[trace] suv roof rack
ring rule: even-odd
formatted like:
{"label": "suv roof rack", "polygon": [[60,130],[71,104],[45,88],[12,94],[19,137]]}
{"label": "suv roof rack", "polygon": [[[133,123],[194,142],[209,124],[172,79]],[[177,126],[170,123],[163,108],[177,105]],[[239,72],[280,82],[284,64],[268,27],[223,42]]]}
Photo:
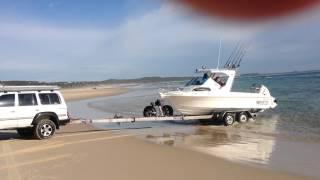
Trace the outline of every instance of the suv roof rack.
{"label": "suv roof rack", "polygon": [[61,89],[57,86],[4,86],[0,85],[0,92],[5,92],[22,91],[51,91]]}

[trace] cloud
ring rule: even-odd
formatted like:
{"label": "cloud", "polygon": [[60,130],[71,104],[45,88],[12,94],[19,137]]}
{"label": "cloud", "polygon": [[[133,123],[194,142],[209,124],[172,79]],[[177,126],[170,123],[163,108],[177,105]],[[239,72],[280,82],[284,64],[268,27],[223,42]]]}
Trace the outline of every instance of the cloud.
{"label": "cloud", "polygon": [[[39,71],[40,76],[35,78],[41,80],[75,80],[90,79],[125,78],[136,77],[146,75],[166,75],[166,73],[173,74],[178,67],[169,67],[170,62],[177,61],[182,57],[186,61],[204,51],[196,49],[195,45],[208,49],[204,46],[214,44],[221,37],[226,41],[240,38],[246,30],[242,32],[236,31],[225,32],[226,30],[216,24],[211,24],[191,18],[180,10],[168,5],[165,5],[140,17],[129,18],[118,26],[111,29],[74,27],[67,27],[63,26],[59,27],[48,24],[36,22],[32,23],[20,22],[1,22],[0,36],[1,40],[0,44],[1,52],[0,57],[2,65],[0,67],[2,77],[10,79],[11,72],[16,74],[15,78],[28,79],[29,72]],[[55,73],[55,77],[50,76]],[[211,50],[216,47],[210,47]]]}
{"label": "cloud", "polygon": [[320,64],[318,60],[320,53],[317,49],[320,42],[319,29],[320,31],[320,25],[317,21],[303,20],[304,21],[299,21],[282,24],[259,33],[254,39],[248,52],[245,61],[248,63],[241,69],[248,72],[259,72],[263,73],[288,71],[303,70],[313,70],[320,69]]}
{"label": "cloud", "polygon": [[[157,75],[166,76],[191,75],[193,68],[204,65],[212,66],[216,64],[219,38],[223,40],[222,58],[226,58],[238,40],[253,40],[254,47],[250,50],[249,62],[263,54],[263,47],[269,43],[259,45],[259,40],[255,39],[258,32],[261,33],[261,26],[224,24],[218,21],[207,20],[201,17],[195,17],[177,7],[170,5],[164,5],[159,8],[137,17],[129,17],[119,25],[111,28],[96,28],[73,26],[54,26],[46,23],[25,21],[20,22],[14,21],[0,21],[0,44],[0,76],[4,79],[25,79],[54,81],[63,80],[102,80],[110,78],[131,78]],[[294,47],[281,48],[277,51],[293,51]],[[272,48],[281,47],[282,43],[271,44]],[[248,66],[246,70],[250,71]]]}

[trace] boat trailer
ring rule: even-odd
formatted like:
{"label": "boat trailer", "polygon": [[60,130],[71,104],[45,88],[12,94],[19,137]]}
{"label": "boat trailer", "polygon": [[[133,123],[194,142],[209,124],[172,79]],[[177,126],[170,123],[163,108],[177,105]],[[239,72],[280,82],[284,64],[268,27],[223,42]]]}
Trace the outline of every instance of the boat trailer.
{"label": "boat trailer", "polygon": [[145,107],[143,112],[143,116],[136,116],[126,117],[120,116],[116,114],[114,117],[110,118],[94,119],[76,118],[71,120],[70,124],[81,124],[104,123],[126,123],[145,122],[176,121],[181,121],[198,120],[203,121],[218,120],[222,120],[226,126],[232,125],[236,120],[241,123],[244,123],[250,120],[252,121],[256,117],[255,113],[243,110],[228,112],[227,111],[223,112],[214,112],[210,115],[173,115],[173,108],[169,105],[163,105],[162,100],[156,100],[155,102],[151,102],[150,105]]}

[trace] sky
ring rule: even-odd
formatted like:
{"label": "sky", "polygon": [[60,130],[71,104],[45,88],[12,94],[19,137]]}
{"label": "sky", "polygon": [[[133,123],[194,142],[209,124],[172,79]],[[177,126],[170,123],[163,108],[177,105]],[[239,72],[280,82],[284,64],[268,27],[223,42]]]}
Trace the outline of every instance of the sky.
{"label": "sky", "polygon": [[315,70],[320,69],[320,26],[319,15],[315,11],[271,22],[254,23],[225,22],[221,19],[204,17],[192,12],[188,9],[166,1],[146,0],[117,0],[113,1],[95,0],[40,0],[0,0],[0,80],[72,81],[117,79],[128,78],[137,78],[147,76],[188,76],[193,75],[195,69],[204,65],[215,68],[217,63],[220,38],[222,42],[221,57],[221,65],[225,62],[234,47],[240,42],[246,46],[247,52],[241,65],[240,73],[260,73],[283,72],[301,70]]}

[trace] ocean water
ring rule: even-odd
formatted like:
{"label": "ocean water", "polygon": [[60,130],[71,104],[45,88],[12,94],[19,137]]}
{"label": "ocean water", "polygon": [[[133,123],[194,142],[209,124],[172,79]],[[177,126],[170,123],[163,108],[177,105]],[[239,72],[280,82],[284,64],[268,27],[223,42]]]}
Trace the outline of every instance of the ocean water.
{"label": "ocean water", "polygon": [[[187,148],[211,155],[220,157],[228,160],[266,168],[269,168],[301,175],[320,178],[320,157],[317,152],[320,152],[320,72],[316,73],[310,73],[285,75],[265,76],[242,76],[236,79],[234,84],[233,91],[250,91],[251,84],[263,84],[268,88],[273,96],[277,98],[278,102],[278,106],[273,110],[269,110],[260,114],[255,122],[243,124],[235,124],[230,127],[226,127],[221,124],[215,124],[203,125],[197,121],[185,122],[156,122],[109,124],[96,124],[97,127],[107,129],[118,129],[122,133],[131,133],[142,139],[165,145]],[[108,117],[112,117],[116,114],[126,116],[142,116],[142,111],[145,106],[159,97],[158,93],[159,89],[173,89],[183,86],[186,82],[171,82],[139,84],[130,87],[130,92],[125,94],[111,97],[98,98],[69,103],[69,110],[72,116],[84,119],[90,119]]]}
{"label": "ocean water", "polygon": [[320,72],[317,73],[311,73],[287,75],[270,76],[262,77],[242,77],[235,81],[234,90],[244,90],[253,83],[262,84],[266,85],[269,89],[272,95],[277,98],[278,102],[278,106],[273,110],[266,113],[266,115],[271,115],[271,114],[279,116],[278,119],[277,129],[283,132],[304,135],[311,135],[320,136]]}

